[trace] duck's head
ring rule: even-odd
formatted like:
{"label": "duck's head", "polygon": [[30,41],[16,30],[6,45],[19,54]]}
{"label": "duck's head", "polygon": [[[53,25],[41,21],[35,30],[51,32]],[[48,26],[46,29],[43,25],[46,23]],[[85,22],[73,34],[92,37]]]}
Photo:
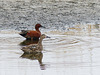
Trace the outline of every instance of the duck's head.
{"label": "duck's head", "polygon": [[39,37],[43,39],[45,38],[49,38],[51,37],[44,35],[46,34],[43,34]]}
{"label": "duck's head", "polygon": [[39,27],[46,28],[40,24],[37,24],[35,25],[35,29],[41,28]]}

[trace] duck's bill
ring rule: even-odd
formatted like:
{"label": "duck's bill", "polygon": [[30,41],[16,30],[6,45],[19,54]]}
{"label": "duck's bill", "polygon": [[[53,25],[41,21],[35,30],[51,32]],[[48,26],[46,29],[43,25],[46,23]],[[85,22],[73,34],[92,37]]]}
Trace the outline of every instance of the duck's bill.
{"label": "duck's bill", "polygon": [[47,28],[45,26],[41,26],[43,28]]}
{"label": "duck's bill", "polygon": [[52,37],[46,36],[46,38],[50,38]]}

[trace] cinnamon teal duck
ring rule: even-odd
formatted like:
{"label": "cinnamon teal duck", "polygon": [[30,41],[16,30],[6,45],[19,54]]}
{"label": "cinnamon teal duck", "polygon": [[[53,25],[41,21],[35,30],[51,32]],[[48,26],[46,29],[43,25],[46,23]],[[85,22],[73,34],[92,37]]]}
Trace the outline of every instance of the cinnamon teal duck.
{"label": "cinnamon teal duck", "polygon": [[34,40],[39,40],[39,38],[41,35],[41,33],[39,29],[40,27],[45,28],[45,27],[40,24],[36,24],[35,27],[35,31],[33,30],[21,30],[21,32],[19,34],[24,37],[28,40],[31,40],[29,39]]}

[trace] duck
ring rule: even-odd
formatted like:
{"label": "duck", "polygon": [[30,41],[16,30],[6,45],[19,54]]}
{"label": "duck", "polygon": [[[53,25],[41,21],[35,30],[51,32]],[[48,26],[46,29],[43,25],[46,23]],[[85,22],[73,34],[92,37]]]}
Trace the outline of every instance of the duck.
{"label": "duck", "polygon": [[25,53],[30,53],[37,52],[41,52],[43,50],[42,41],[44,38],[51,38],[49,37],[44,34],[43,33],[40,37],[40,38],[37,44],[31,44],[24,47],[23,46],[21,50]]}
{"label": "duck", "polygon": [[41,35],[41,33],[39,29],[40,27],[45,28],[45,27],[38,23],[38,24],[35,25],[35,31],[33,30],[20,30],[22,31],[18,34],[24,37],[28,40],[39,40],[39,39]]}

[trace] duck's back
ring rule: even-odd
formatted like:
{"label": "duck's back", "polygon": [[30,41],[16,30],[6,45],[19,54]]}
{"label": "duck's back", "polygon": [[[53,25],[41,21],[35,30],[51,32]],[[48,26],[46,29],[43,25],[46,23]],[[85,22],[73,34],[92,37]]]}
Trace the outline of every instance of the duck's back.
{"label": "duck's back", "polygon": [[27,36],[33,37],[34,39],[34,37],[38,38],[42,35],[41,34],[40,32],[31,30],[32,31],[28,31],[27,34]]}
{"label": "duck's back", "polygon": [[36,31],[32,30],[22,30],[19,34],[27,39],[30,39],[31,37],[36,40],[37,38],[38,40],[41,35],[41,32]]}
{"label": "duck's back", "polygon": [[39,49],[41,49],[39,45],[37,44],[32,44],[30,45],[29,45],[25,47],[22,48],[21,50],[22,50],[26,53],[38,52],[42,51]]}

